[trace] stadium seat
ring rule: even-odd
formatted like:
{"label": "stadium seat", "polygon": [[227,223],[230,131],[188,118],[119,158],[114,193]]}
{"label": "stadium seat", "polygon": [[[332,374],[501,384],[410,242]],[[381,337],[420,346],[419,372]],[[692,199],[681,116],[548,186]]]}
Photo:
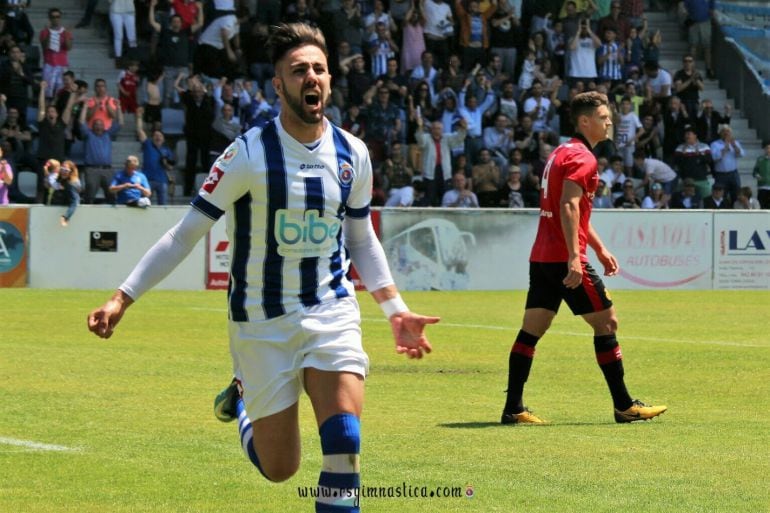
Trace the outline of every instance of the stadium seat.
{"label": "stadium seat", "polygon": [[167,137],[182,136],[184,133],[184,112],[182,109],[164,108],[162,110],[162,131]]}
{"label": "stadium seat", "polygon": [[21,193],[30,198],[35,198],[37,194],[37,174],[32,171],[20,171],[17,176],[18,189]]}

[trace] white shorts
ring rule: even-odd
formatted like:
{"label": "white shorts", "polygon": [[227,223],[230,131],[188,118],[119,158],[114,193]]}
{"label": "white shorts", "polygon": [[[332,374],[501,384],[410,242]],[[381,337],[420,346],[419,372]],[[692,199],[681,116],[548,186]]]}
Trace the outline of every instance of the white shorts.
{"label": "white shorts", "polygon": [[365,377],[368,372],[369,359],[363,349],[360,325],[360,313],[357,301],[354,297],[346,297],[289,313],[273,319],[253,322],[229,322],[230,347],[235,377],[240,380],[243,388],[243,398],[246,411],[252,421],[280,412],[297,402],[303,389],[303,369],[309,367],[325,371],[350,372]]}

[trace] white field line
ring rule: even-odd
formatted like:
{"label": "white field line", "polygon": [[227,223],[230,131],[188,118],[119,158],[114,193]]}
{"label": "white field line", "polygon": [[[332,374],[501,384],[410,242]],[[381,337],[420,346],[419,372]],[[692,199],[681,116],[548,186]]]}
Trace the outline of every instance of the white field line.
{"label": "white field line", "polygon": [[23,447],[27,449],[38,451],[71,452],[79,451],[79,449],[59,445],[49,444],[26,440],[4,437],[0,437],[0,444]]}
{"label": "white field line", "polygon": [[[677,343],[734,347],[757,348],[763,348],[767,349],[768,345],[763,345],[720,340],[689,340],[661,337],[637,336],[620,333],[619,340],[634,340],[664,343]],[[449,323],[442,320],[439,326],[446,327],[454,327],[498,331],[509,331],[514,335],[516,329],[512,326],[506,326],[475,324]],[[551,329],[548,333],[550,334],[572,336],[588,336],[591,332],[571,332]],[[191,310],[206,311],[226,313],[226,309],[218,308],[196,307],[190,307]],[[363,318],[362,320],[368,322],[387,322],[384,318]]]}

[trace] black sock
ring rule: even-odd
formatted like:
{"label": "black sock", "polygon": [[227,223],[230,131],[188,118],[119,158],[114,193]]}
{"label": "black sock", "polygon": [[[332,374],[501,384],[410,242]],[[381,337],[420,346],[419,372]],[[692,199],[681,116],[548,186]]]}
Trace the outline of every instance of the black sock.
{"label": "black sock", "polygon": [[632,405],[632,400],[626,388],[624,381],[624,371],[622,359],[622,353],[616,338],[615,334],[594,337],[594,344],[597,361],[603,373],[611,394],[615,408],[622,411],[627,409]]}
{"label": "black sock", "polygon": [[522,397],[524,384],[527,380],[530,372],[535,351],[535,346],[540,338],[521,330],[520,330],[510,352],[509,359],[509,365],[507,398],[504,410],[505,413],[521,413],[524,409]]}

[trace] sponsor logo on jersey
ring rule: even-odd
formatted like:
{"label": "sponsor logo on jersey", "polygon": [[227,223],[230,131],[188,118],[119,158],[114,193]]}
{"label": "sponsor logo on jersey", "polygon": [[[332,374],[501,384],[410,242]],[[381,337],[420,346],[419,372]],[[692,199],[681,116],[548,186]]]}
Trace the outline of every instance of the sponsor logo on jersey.
{"label": "sponsor logo on jersey", "polygon": [[339,169],[338,173],[339,179],[342,185],[349,185],[352,183],[354,176],[354,169],[350,163],[344,162],[339,162]]}
{"label": "sponsor logo on jersey", "polygon": [[274,232],[278,247],[278,252],[280,256],[297,258],[310,257],[330,257],[337,247],[337,237],[341,229],[341,221],[335,217],[330,218],[321,216],[320,210],[309,210],[305,211],[285,209],[278,209],[276,213]]}
{"label": "sponsor logo on jersey", "polygon": [[326,166],[323,164],[311,164],[301,163],[299,167],[301,169],[299,170],[312,169],[325,169]]}
{"label": "sponsor logo on jersey", "polygon": [[204,190],[209,194],[212,194],[215,189],[220,181],[224,173],[219,167],[215,164],[210,171],[209,175],[203,183],[202,188]]}

